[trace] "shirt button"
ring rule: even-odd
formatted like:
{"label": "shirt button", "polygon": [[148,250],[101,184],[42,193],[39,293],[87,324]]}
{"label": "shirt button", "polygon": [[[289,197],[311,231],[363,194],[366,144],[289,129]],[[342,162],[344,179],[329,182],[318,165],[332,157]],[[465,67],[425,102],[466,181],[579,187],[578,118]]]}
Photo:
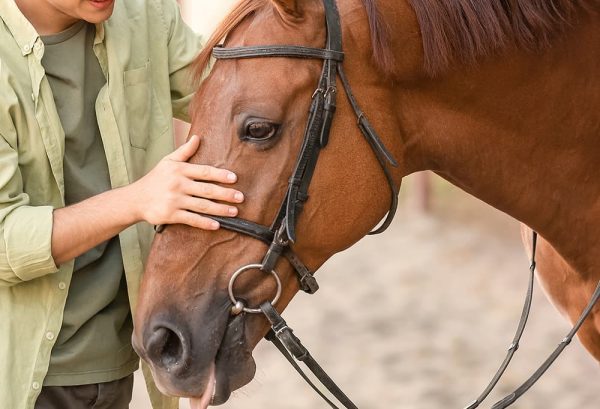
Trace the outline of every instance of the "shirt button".
{"label": "shirt button", "polygon": [[61,281],[60,283],[59,281],[58,288],[61,290],[65,290],[66,288],[66,283]]}
{"label": "shirt button", "polygon": [[40,388],[40,383],[36,381],[32,383],[32,388],[35,390],[39,390]]}
{"label": "shirt button", "polygon": [[31,46],[28,44],[27,44],[23,47],[23,51],[26,53],[27,53],[31,50]]}
{"label": "shirt button", "polygon": [[55,336],[54,333],[49,331],[49,332],[46,333],[46,338],[49,340],[53,340]]}

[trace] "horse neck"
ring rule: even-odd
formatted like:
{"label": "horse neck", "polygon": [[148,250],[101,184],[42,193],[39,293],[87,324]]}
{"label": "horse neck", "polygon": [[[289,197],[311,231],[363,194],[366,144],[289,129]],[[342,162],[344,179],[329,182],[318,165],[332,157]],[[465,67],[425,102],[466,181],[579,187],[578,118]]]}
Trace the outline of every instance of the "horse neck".
{"label": "horse neck", "polygon": [[[539,54],[510,51],[471,67],[460,67],[435,78],[421,78],[396,88],[394,101],[403,133],[407,173],[416,170],[431,169],[466,191],[537,230],[551,242],[567,259],[581,253],[580,246],[599,250],[593,236],[585,233],[599,227],[600,203],[598,196],[600,189],[597,166],[600,155],[600,123],[597,112],[600,101],[600,30],[597,19],[590,18],[558,39],[551,49]],[[396,50],[397,58],[407,57],[401,50]]]}

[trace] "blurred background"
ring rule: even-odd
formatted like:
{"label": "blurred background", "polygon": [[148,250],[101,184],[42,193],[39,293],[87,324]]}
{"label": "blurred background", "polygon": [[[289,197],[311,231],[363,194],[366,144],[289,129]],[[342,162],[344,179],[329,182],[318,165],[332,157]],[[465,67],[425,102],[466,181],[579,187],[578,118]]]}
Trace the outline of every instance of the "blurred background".
{"label": "blurred background", "polygon": [[[367,237],[347,251],[335,256],[318,273],[321,290],[312,296],[299,293],[283,315],[324,368],[361,409],[391,408],[406,409],[461,409],[476,398],[499,366],[513,337],[520,315],[527,284],[529,262],[521,244],[518,223],[431,174],[424,173],[406,178],[402,186],[398,215],[390,229],[383,236]],[[600,368],[576,340],[540,381],[512,409],[577,409],[600,408]],[[300,378],[273,346],[264,341],[255,350],[257,373],[255,380],[235,393],[222,409],[319,409],[327,407]],[[570,329],[536,286],[532,312],[521,346],[501,383],[483,408],[487,408],[520,385],[542,362]],[[209,1],[180,1],[185,20],[197,31],[208,36],[234,2],[230,0]],[[132,409],[149,409],[150,405],[141,376],[137,375]],[[181,409],[189,408],[187,400],[182,400]],[[179,134],[185,136],[187,131],[182,127]]]}

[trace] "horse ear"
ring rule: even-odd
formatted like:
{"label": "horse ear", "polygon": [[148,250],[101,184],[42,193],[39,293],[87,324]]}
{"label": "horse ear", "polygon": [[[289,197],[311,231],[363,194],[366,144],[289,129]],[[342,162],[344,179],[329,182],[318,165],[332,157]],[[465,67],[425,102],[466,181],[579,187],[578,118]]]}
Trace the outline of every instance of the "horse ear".
{"label": "horse ear", "polygon": [[302,0],[271,0],[276,9],[277,9],[283,18],[290,18],[297,19],[302,18],[303,14]]}

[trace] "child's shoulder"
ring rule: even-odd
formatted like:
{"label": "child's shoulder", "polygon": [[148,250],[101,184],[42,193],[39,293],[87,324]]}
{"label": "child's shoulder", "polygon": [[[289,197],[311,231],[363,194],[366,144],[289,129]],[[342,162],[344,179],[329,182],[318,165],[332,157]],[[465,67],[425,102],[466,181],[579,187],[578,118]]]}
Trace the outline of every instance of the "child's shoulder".
{"label": "child's shoulder", "polygon": [[107,23],[110,26],[129,27],[134,30],[139,26],[144,28],[151,27],[155,28],[160,27],[168,29],[177,13],[179,13],[178,6],[175,0],[128,0],[126,1],[119,1],[115,2],[115,8],[112,16]]}

